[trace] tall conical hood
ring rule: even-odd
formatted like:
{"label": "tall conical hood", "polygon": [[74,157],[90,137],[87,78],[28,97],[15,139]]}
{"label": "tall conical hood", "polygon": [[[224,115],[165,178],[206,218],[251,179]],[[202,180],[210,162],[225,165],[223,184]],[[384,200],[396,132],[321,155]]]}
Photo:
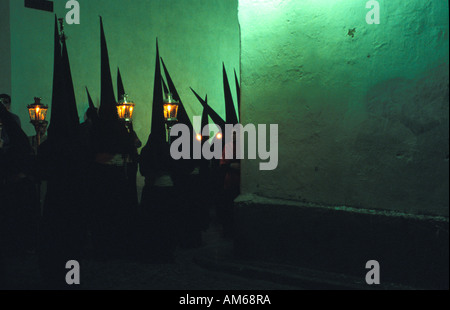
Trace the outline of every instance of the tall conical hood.
{"label": "tall conical hood", "polygon": [[64,77],[65,104],[67,110],[69,115],[69,123],[67,124],[69,132],[74,135],[78,134],[79,118],[74,89],[72,76],[70,67],[70,63],[67,48],[66,40],[64,35],[62,35],[62,66]]}
{"label": "tall conical hood", "polygon": [[223,131],[225,128],[225,126],[226,122],[221,118],[219,114],[218,114],[208,105],[206,101],[201,98],[192,88],[190,88],[191,90],[197,98],[202,105],[205,111],[211,118],[215,124],[219,126]]}
{"label": "tall conical hood", "polygon": [[[209,124],[208,113],[206,109],[204,107],[203,109],[201,123],[201,125],[202,129]],[[205,102],[207,105],[207,94],[205,97]]]}
{"label": "tall conical hood", "polygon": [[66,138],[65,124],[69,120],[65,118],[63,106],[64,87],[62,69],[62,62],[60,38],[58,27],[58,21],[55,14],[54,42],[54,50],[53,83],[52,95],[51,114],[50,124],[48,130],[48,138],[52,140],[55,139],[62,139]]}
{"label": "tall conical hood", "polygon": [[105,121],[113,121],[118,120],[118,117],[114,92],[110,68],[109,58],[107,46],[103,25],[102,19],[100,16],[101,40],[101,96],[100,101],[99,114],[100,120]]}
{"label": "tall conical hood", "polygon": [[152,115],[151,130],[148,140],[141,152],[139,167],[140,172],[143,176],[147,176],[166,169],[170,154],[169,153],[166,141],[166,132],[163,105],[163,90],[159,52],[158,41],[156,39],[156,55],[155,68],[153,92]]}
{"label": "tall conical hood", "polygon": [[236,85],[236,89],[238,105],[238,113],[239,121],[241,116],[241,114],[240,116],[241,108],[241,102],[240,89],[240,85],[236,72],[236,70],[234,70],[235,80]]}
{"label": "tall conical hood", "polygon": [[235,125],[239,122],[237,117],[235,108],[233,100],[227,75],[224,63],[223,66],[223,73],[224,93],[225,99],[226,119],[226,123],[229,124]]}
{"label": "tall conical hood", "polygon": [[125,91],[121,75],[120,70],[118,67],[117,82],[117,98],[119,102],[124,95],[125,95]]}
{"label": "tall conical hood", "polygon": [[[211,118],[216,125],[219,126],[222,133],[224,132],[226,123],[225,122],[208,104],[207,102],[207,98],[204,100],[191,88],[192,91],[204,108],[203,113],[207,113]],[[214,145],[215,140],[217,139],[221,139],[223,138],[218,138],[218,134],[216,136],[212,138],[210,142]],[[202,121],[202,126],[204,126],[203,123],[203,118]]]}
{"label": "tall conical hood", "polygon": [[159,51],[158,41],[156,41],[156,55],[155,68],[154,81],[153,96],[152,115],[151,134],[153,138],[153,141],[165,142],[166,133],[165,129],[165,125],[163,105],[163,96],[162,81]]}
{"label": "tall conical hood", "polygon": [[57,139],[58,141],[65,140],[70,140],[76,137],[78,133],[79,120],[71,72],[70,65],[65,37],[63,33],[60,35],[58,28],[58,21],[55,15],[54,44],[54,62],[53,83],[52,100],[50,125],[48,131],[48,137],[50,140]]}
{"label": "tall conical hood", "polygon": [[95,142],[96,152],[102,153],[119,154],[128,154],[133,152],[133,148],[131,140],[128,136],[128,132],[126,128],[119,120],[117,109],[117,102],[115,98],[113,86],[110,69],[109,59],[102,19],[100,16],[101,36],[101,94],[99,112],[99,124],[95,130]]}
{"label": "tall conical hood", "polygon": [[[201,128],[202,142],[204,142],[208,140],[210,136],[209,135],[203,135],[203,128],[205,128],[209,123],[209,117],[208,112],[206,108],[203,108],[202,115],[201,124]],[[205,97],[205,102],[207,106],[207,94]]]}
{"label": "tall conical hood", "polygon": [[174,84],[172,79],[162,58],[161,57],[161,62],[163,66],[168,85],[169,90],[172,94],[174,99],[178,101],[179,102],[178,115],[178,123],[184,124],[188,126],[191,130],[191,133],[193,127],[190,119],[187,113],[179,95]]}

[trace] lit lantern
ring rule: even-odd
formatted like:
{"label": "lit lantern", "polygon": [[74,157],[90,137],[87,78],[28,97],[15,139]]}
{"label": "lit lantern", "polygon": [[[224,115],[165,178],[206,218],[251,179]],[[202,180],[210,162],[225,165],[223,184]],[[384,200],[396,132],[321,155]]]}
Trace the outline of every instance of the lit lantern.
{"label": "lit lantern", "polygon": [[179,102],[174,99],[171,93],[169,93],[164,101],[163,109],[165,122],[166,122],[166,127],[169,145],[171,143],[170,134],[171,128],[172,128],[174,124],[178,122],[177,115],[178,114]]}
{"label": "lit lantern", "polygon": [[134,103],[129,101],[128,99],[128,95],[126,94],[122,96],[122,98],[117,105],[118,118],[126,123],[128,123],[132,122],[132,119],[135,105]]}
{"label": "lit lantern", "polygon": [[28,109],[30,120],[33,125],[44,123],[45,121],[48,109],[48,106],[43,105],[40,101],[43,98],[34,97],[35,102],[27,107]]}
{"label": "lit lantern", "polygon": [[[164,116],[166,123],[167,123],[172,125],[178,121],[177,118],[179,103],[178,101],[174,100],[171,93],[169,93],[167,97],[164,101]],[[171,127],[173,126],[168,126]]]}
{"label": "lit lantern", "polygon": [[42,128],[46,126],[47,124],[46,119],[48,108],[48,106],[42,104],[41,101],[42,98],[36,97],[34,98],[35,102],[32,104],[27,106],[28,111],[29,113],[30,121],[34,126],[36,131],[37,145],[38,147],[40,144],[40,137],[42,132]]}

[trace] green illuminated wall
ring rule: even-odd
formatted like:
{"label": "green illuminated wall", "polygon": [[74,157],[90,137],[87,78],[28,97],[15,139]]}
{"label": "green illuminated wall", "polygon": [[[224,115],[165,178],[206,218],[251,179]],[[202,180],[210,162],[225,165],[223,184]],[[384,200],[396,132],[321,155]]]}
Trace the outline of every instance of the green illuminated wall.
{"label": "green illuminated wall", "polygon": [[0,75],[0,93],[11,93],[11,64],[10,41],[10,28],[9,13],[3,14],[3,12],[9,12],[9,0],[0,0],[0,12],[2,12],[2,18],[0,18]]}
{"label": "green illuminated wall", "polygon": [[[231,78],[235,68],[239,75],[239,29],[237,13],[237,0],[135,0],[131,1],[117,0],[80,0],[80,25],[65,25],[76,96],[81,120],[88,105],[84,86],[88,87],[96,105],[100,102],[100,37],[99,14],[103,17],[110,58],[111,70],[115,88],[116,84],[117,66],[120,68],[126,92],[136,104],[134,127],[142,141],[146,142],[150,129],[154,71],[156,52],[155,47],[156,37],[159,41],[160,55],[166,64],[189,115],[201,115],[202,107],[188,87],[191,87],[204,97],[207,93],[210,102],[220,114],[224,115],[224,106],[222,76],[222,61],[227,67]],[[33,101],[34,96],[44,97],[43,101],[50,104],[52,88],[54,14],[26,8],[23,1],[10,1],[11,9],[12,91],[13,99],[17,104],[13,109],[21,118],[28,135],[34,134],[34,128],[28,123],[25,106]],[[54,1],[56,15],[63,18],[69,10],[65,9],[66,1]]]}
{"label": "green illuminated wall", "polygon": [[[243,162],[242,189],[244,194],[254,194],[274,198],[301,200],[327,205],[339,205],[390,210],[416,214],[448,215],[449,205],[448,187],[449,183],[448,140],[449,128],[448,82],[449,33],[448,2],[441,0],[380,0],[381,24],[366,24],[366,0],[325,1],[321,0],[239,0],[239,19],[241,30],[242,123],[279,124],[279,165],[275,171],[259,172],[258,161],[248,160]],[[355,28],[354,37],[348,31]]]}

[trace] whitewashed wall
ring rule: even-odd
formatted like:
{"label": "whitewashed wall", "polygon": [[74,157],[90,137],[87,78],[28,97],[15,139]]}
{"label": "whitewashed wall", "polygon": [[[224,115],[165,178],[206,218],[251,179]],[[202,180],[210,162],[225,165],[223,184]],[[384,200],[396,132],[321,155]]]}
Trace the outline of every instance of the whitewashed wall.
{"label": "whitewashed wall", "polygon": [[0,23],[0,93],[11,93],[11,63],[10,40],[10,29],[9,6],[9,0],[0,0],[0,10],[1,14]]}
{"label": "whitewashed wall", "polygon": [[[448,149],[449,112],[448,105],[448,65],[449,49],[448,0],[380,0],[380,25],[366,23],[366,0],[239,0],[239,19],[241,30],[242,118],[245,123],[279,124],[279,165],[275,171],[259,171],[258,161],[248,160],[243,162],[242,189],[244,194],[254,194],[268,197],[308,201],[328,205],[339,205],[391,210],[416,214],[448,215],[449,206],[448,183],[449,178]],[[349,35],[350,29],[355,29],[354,36]]]}

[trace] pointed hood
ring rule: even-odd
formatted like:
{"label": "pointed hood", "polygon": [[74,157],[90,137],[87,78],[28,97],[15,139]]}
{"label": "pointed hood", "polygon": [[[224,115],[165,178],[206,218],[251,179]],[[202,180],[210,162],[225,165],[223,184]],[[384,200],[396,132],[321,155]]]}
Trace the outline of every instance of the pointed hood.
{"label": "pointed hood", "polygon": [[[217,126],[219,126],[222,132],[222,135],[225,129],[226,122],[209,106],[207,102],[207,96],[205,100],[203,100],[191,87],[191,90],[197,98],[204,108],[203,113],[207,113],[208,115],[213,121]],[[210,143],[213,144],[217,138],[217,136],[216,136],[211,139]],[[204,125],[204,116],[202,119],[202,128]]]}
{"label": "pointed hood", "polygon": [[224,63],[223,65],[223,72],[224,94],[225,99],[226,119],[226,123],[229,124],[235,125],[239,122],[238,119],[233,101],[229,83]]}
{"label": "pointed hood", "polygon": [[139,168],[141,175],[146,176],[156,172],[157,170],[161,171],[165,169],[170,155],[166,141],[166,132],[164,115],[163,110],[163,83],[161,74],[161,70],[159,53],[158,40],[156,40],[156,55],[153,94],[151,130],[151,131],[146,144],[142,149],[140,159]]}
{"label": "pointed hood", "polygon": [[99,119],[99,124],[95,130],[95,151],[99,153],[122,154],[131,154],[133,151],[133,144],[129,136],[126,128],[119,120],[117,109],[117,103],[114,92],[112,80],[107,46],[102,19],[100,16],[101,40],[101,92],[100,105],[98,113]]}
{"label": "pointed hood", "polygon": [[[209,116],[208,112],[206,108],[203,108],[201,122],[201,127],[202,143],[206,142],[210,137],[210,135],[203,135],[203,128],[205,128],[209,123]],[[206,95],[204,100],[207,106],[207,95]]]}
{"label": "pointed hood", "polygon": [[118,69],[117,80],[117,98],[119,102],[125,94],[126,93],[124,87],[120,71],[119,67]]}
{"label": "pointed hood", "polygon": [[116,104],[117,103],[115,98],[110,68],[109,58],[106,40],[104,32],[103,22],[100,16],[101,42],[101,96],[100,101],[99,114],[100,120],[105,121],[118,121],[118,118]]}
{"label": "pointed hood", "polygon": [[153,97],[152,114],[151,133],[154,141],[158,141],[157,143],[165,142],[166,136],[164,115],[163,104],[163,96],[162,81],[159,51],[158,41],[156,41],[156,56],[155,67],[154,82]]}
{"label": "pointed hood", "polygon": [[54,39],[54,54],[53,77],[52,102],[51,105],[51,115],[50,124],[48,128],[48,140],[58,139],[57,140],[66,138],[67,133],[65,129],[65,125],[68,121],[64,114],[63,103],[64,91],[64,87],[62,69],[62,54],[60,41],[60,37],[58,27],[58,22],[56,14],[55,16]]}
{"label": "pointed hood", "polygon": [[[204,107],[203,109],[201,123],[201,125],[202,129],[209,124],[208,113],[206,109]],[[207,96],[206,94],[205,100],[206,106],[207,104]]]}
{"label": "pointed hood", "polygon": [[219,126],[223,131],[225,128],[225,123],[226,123],[220,115],[215,112],[208,104],[205,100],[204,100],[191,88],[190,87],[191,90],[197,98],[202,105],[205,111],[211,118],[215,124]]}
{"label": "pointed hood", "polygon": [[172,94],[174,99],[178,101],[180,104],[179,103],[178,116],[178,122],[184,124],[185,124],[190,128],[191,132],[193,127],[190,119],[187,113],[179,95],[176,89],[172,79],[162,58],[161,57],[161,62],[163,66],[168,85],[168,89]]}
{"label": "pointed hood", "polygon": [[70,133],[75,135],[78,133],[79,119],[74,89],[73,82],[70,65],[66,41],[66,40],[63,34],[62,39],[62,68],[64,76],[65,103],[65,107],[69,115],[69,122],[68,124]]}
{"label": "pointed hood", "polygon": [[236,89],[238,105],[238,113],[239,121],[241,116],[241,114],[240,116],[241,108],[241,102],[240,89],[240,85],[236,72],[236,70],[234,70],[235,79]]}

